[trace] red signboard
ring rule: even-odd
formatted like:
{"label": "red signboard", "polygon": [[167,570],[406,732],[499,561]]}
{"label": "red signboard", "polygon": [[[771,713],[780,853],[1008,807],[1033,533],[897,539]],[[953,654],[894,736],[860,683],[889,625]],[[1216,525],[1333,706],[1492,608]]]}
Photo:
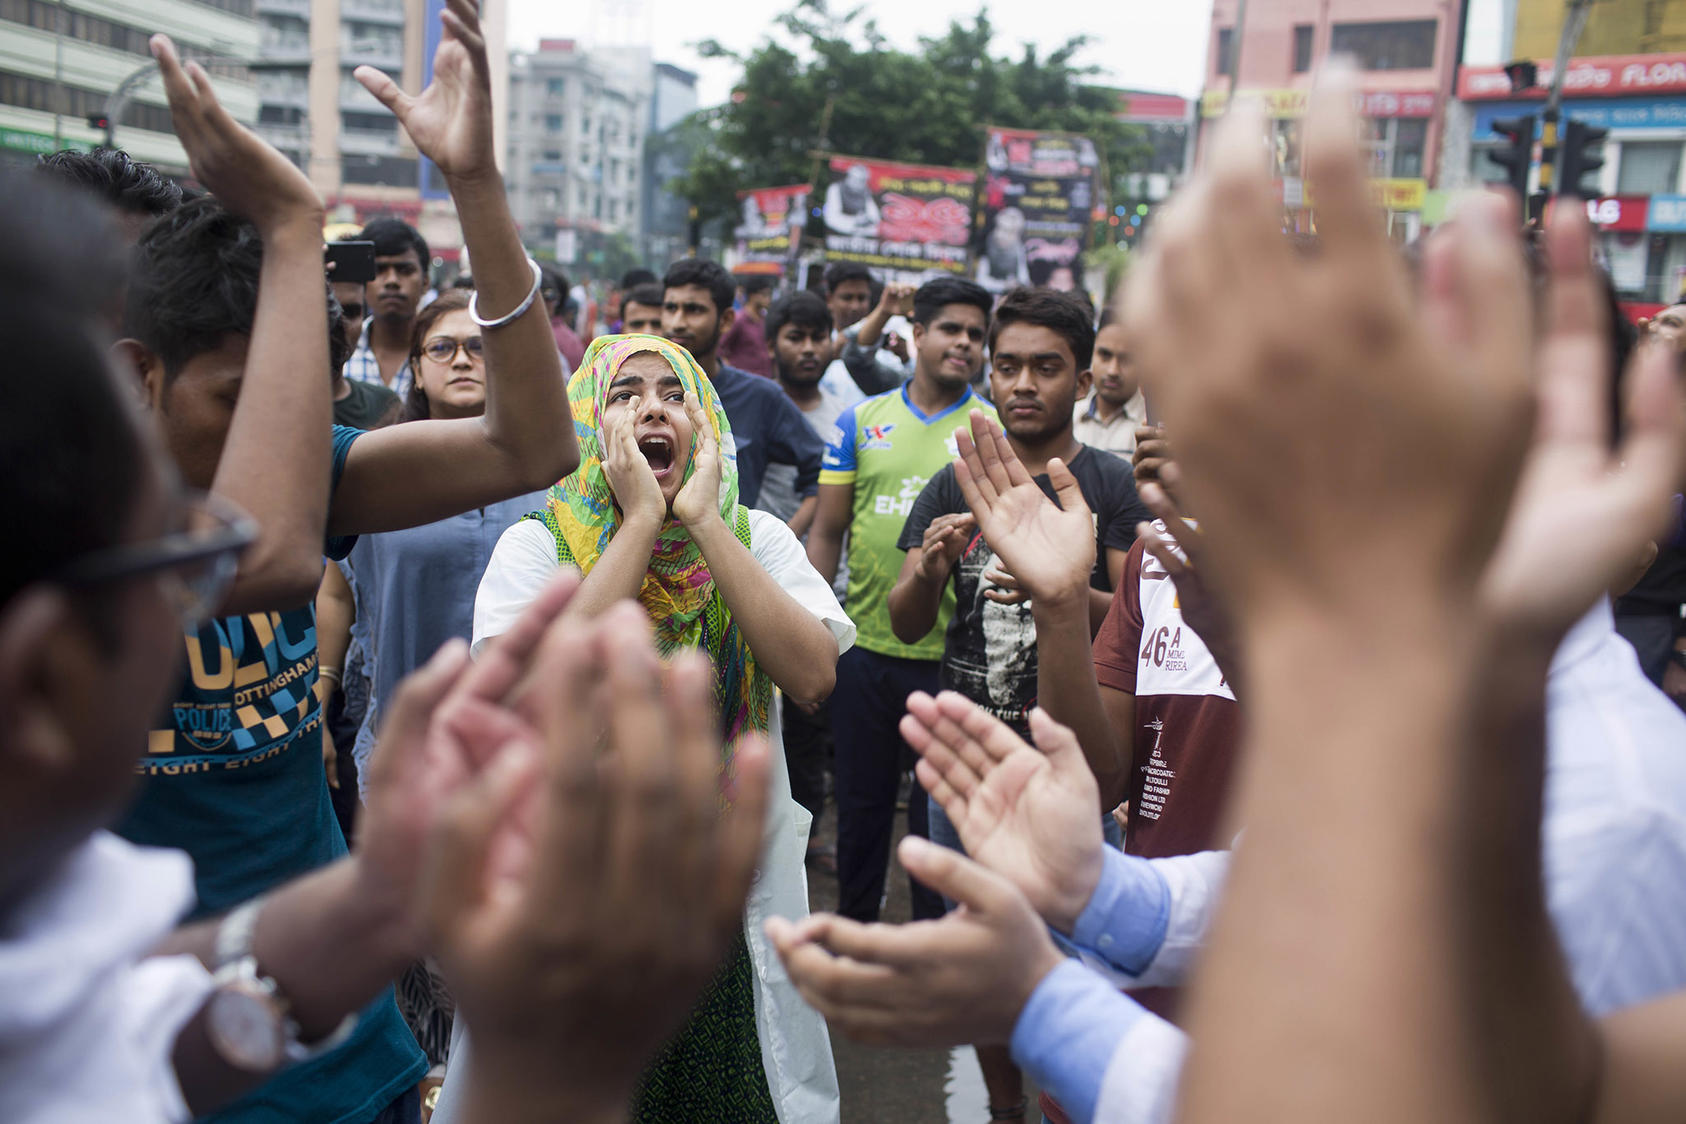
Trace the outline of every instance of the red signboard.
{"label": "red signboard", "polygon": [[1649,197],[1629,195],[1586,200],[1586,207],[1589,221],[1600,230],[1623,232],[1644,232],[1646,225]]}
{"label": "red signboard", "polygon": [[1119,96],[1119,110],[1117,116],[1131,121],[1183,121],[1189,116],[1189,102],[1186,98],[1172,94],[1120,91]]}
{"label": "red signboard", "polygon": [[[1568,97],[1629,96],[1686,92],[1686,54],[1655,54],[1648,55],[1588,57],[1571,60],[1564,77],[1563,90]],[[1513,92],[1510,81],[1503,68],[1498,66],[1480,67],[1464,66],[1459,69],[1458,95],[1465,100],[1507,100],[1529,93],[1525,91]],[[1542,98],[1553,80],[1554,60],[1536,60],[1538,88],[1531,95]]]}

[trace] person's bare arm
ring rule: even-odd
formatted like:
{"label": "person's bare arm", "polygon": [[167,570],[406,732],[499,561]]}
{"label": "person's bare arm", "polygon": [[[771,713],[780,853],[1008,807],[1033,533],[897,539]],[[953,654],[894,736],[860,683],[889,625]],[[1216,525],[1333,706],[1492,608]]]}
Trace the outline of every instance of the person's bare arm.
{"label": "person's bare arm", "polygon": [[341,689],[355,611],[354,599],[349,585],[337,565],[329,564],[324,569],[323,579],[316,600],[319,672],[315,689],[324,717],[321,724],[324,767],[330,787],[338,788],[337,752],[326,715],[328,705],[335,692]]}
{"label": "person's bare arm", "polygon": [[807,540],[806,547],[811,566],[829,583],[835,581],[842,554],[844,537],[847,533],[853,518],[853,484],[821,484],[818,489],[815,519]]}
{"label": "person's bare arm", "polygon": [[[486,404],[483,417],[396,426],[369,434],[353,445],[327,521],[332,534],[348,534],[390,530],[425,523],[553,484],[577,468],[579,457],[561,364],[542,300],[535,299],[525,314],[506,326],[484,329]],[[434,61],[434,82],[416,98],[405,94],[391,78],[370,67],[359,67],[356,77],[395,114],[418,149],[440,168],[449,187],[474,267],[479,315],[490,320],[515,310],[533,289],[534,276],[509,209],[504,184],[496,166],[488,57],[473,0],[451,0],[444,14],[445,31]]]}
{"label": "person's bare arm", "polygon": [[260,535],[243,555],[223,613],[292,608],[310,602],[321,579],[321,553],[331,466],[331,381],[328,370],[327,299],[322,262],[323,207],[313,187],[297,167],[230,116],[220,104],[204,70],[195,62],[182,66],[168,37],[155,36],[152,41],[178,137],[186,151],[193,174],[231,213],[252,221],[262,239],[264,252],[244,374],[212,488],[256,518]]}
{"label": "person's bare arm", "polygon": [[[1112,596],[1110,592],[1090,588],[1089,595],[1089,609],[1091,636],[1098,632],[1111,606]],[[1108,547],[1106,551],[1106,562],[1111,589],[1116,590],[1122,581],[1125,562],[1129,551]]]}
{"label": "person's bare arm", "polygon": [[804,498],[796,511],[787,522],[790,529],[799,539],[806,538],[813,524],[818,505],[817,493]]}
{"label": "person's bare arm", "polygon": [[824,701],[834,690],[838,645],[827,626],[784,591],[725,522],[718,507],[720,460],[712,429],[693,396],[687,394],[686,409],[701,440],[694,455],[694,474],[673,500],[673,516],[682,522],[703,554],[710,573],[757,663],[786,695],[799,704]]}

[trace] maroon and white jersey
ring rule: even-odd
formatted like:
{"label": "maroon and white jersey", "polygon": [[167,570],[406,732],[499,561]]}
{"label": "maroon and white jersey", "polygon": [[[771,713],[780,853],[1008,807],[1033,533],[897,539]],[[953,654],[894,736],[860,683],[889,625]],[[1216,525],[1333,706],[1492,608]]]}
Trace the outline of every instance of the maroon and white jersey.
{"label": "maroon and white jersey", "polygon": [[[1132,767],[1126,795],[1131,807],[1125,851],[1145,857],[1163,857],[1193,853],[1228,844],[1219,834],[1241,727],[1235,696],[1205,643],[1183,620],[1174,581],[1138,539],[1127,557],[1123,578],[1092,649],[1099,685],[1135,696]],[[1154,528],[1165,535],[1164,523],[1155,521]]]}

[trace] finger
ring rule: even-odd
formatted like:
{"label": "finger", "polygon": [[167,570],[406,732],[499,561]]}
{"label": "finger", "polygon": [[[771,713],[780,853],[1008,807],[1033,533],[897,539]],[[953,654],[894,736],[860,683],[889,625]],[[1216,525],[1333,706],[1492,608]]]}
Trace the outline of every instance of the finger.
{"label": "finger", "polygon": [[603,883],[606,822],[610,812],[604,773],[597,765],[598,742],[607,724],[603,683],[607,657],[603,641],[604,617],[590,622],[568,621],[575,637],[572,644],[547,646],[534,676],[544,687],[532,693],[531,719],[542,739],[544,783],[535,832],[534,883],[550,895],[569,896],[592,892]]}
{"label": "finger", "polygon": [[1002,450],[996,439],[995,427],[990,419],[980,411],[973,411],[970,420],[971,433],[977,450],[979,465],[996,495],[1007,492],[1012,486],[1011,477],[1002,459]]}
{"label": "finger", "polygon": [[991,568],[985,571],[985,579],[1005,589],[1015,590],[1020,588],[1020,583],[1010,572],[999,568]]}
{"label": "finger", "polygon": [[985,589],[982,594],[985,599],[1001,605],[1012,606],[1025,603],[1030,599],[1030,595],[1026,592],[1018,590],[1009,591],[997,589]]}
{"label": "finger", "polygon": [[190,154],[196,151],[201,143],[201,118],[196,91],[182,67],[172,40],[167,35],[155,34],[149,41],[151,51],[158,64],[173,122],[179,139]]}
{"label": "finger", "polygon": [[1676,370],[1678,359],[1672,348],[1640,348],[1630,366],[1625,432],[1618,452],[1620,503],[1635,512],[1630,534],[1657,536],[1674,514],[1672,500],[1686,465],[1686,408]]}
{"label": "finger", "polygon": [[938,804],[954,823],[958,823],[964,820],[968,802],[944,777],[929,759],[922,758],[915,763],[915,775],[930,798]]}
{"label": "finger", "polygon": [[867,1016],[873,1010],[887,1014],[893,1010],[899,997],[906,994],[908,982],[890,967],[877,964],[864,964],[838,957],[815,942],[805,942],[779,952],[789,977],[807,1002],[827,1018],[852,1022]]}
{"label": "finger", "polygon": [[533,657],[577,592],[580,584],[579,572],[568,566],[547,582],[532,602],[519,616],[509,629],[486,645],[472,669],[459,686],[461,693],[478,698],[499,701],[505,699],[528,669]]}
{"label": "finger", "polygon": [[1231,108],[1219,122],[1214,134],[1204,221],[1212,235],[1204,241],[1218,276],[1243,290],[1278,299],[1283,298],[1281,279],[1289,276],[1291,247],[1282,234],[1280,191],[1273,179],[1268,147],[1263,143],[1268,127],[1260,104],[1246,98]]}
{"label": "finger", "polygon": [[1062,511],[1085,511],[1089,509],[1076,479],[1062,458],[1055,457],[1048,461],[1047,472]]}
{"label": "finger", "polygon": [[469,51],[478,71],[483,70],[482,64],[486,54],[486,44],[479,19],[478,4],[473,0],[448,0],[448,7],[440,13],[445,26],[450,29]]}
{"label": "finger", "polygon": [[969,427],[960,427],[954,432],[960,456],[956,463],[956,475],[969,506],[974,513],[991,511],[998,497],[998,491],[985,468],[979,446],[982,411],[974,410],[970,412]]}
{"label": "finger", "polygon": [[994,438],[998,455],[1007,474],[1009,482],[1014,486],[1031,483],[1033,480],[1007,439],[1004,429],[997,421],[991,421],[990,425]]}
{"label": "finger", "polygon": [[1082,749],[1073,730],[1055,720],[1042,707],[1034,707],[1029,715],[1029,726],[1036,749],[1046,756],[1057,772],[1063,772],[1068,768],[1081,768],[1088,773],[1088,766],[1082,755]]}
{"label": "finger", "polygon": [[933,734],[929,728],[911,715],[904,715],[897,727],[904,738],[920,757],[921,761],[963,802],[975,792],[981,782],[978,774],[944,741]]}
{"label": "finger", "polygon": [[976,707],[973,703],[950,691],[944,691],[938,696],[936,717],[927,725],[933,737],[940,742],[982,781],[987,777],[993,766],[992,758],[963,725],[956,715],[956,700],[967,707]]}
{"label": "finger", "polygon": [[957,725],[991,762],[1001,762],[1016,752],[1031,749],[1011,728],[957,692],[945,691],[938,697],[937,704],[942,713]]}
{"label": "finger", "polygon": [[[926,887],[986,917],[1003,913],[1017,903],[1030,908],[1016,889],[1002,878],[961,854],[914,835],[903,837],[898,849],[898,857],[905,869]],[[917,954],[917,945],[896,949],[911,957]],[[937,926],[943,922],[927,922],[922,925]]]}
{"label": "finger", "polygon": [[667,832],[694,832],[693,817],[679,804],[680,780],[660,689],[662,673],[650,633],[649,617],[635,602],[621,602],[603,614],[609,707],[607,715],[608,745],[606,759],[613,764],[613,782],[607,795],[610,803],[609,872],[612,887],[660,885],[673,854]]}
{"label": "finger", "polygon": [[490,758],[512,741],[530,741],[535,736],[532,727],[515,713],[484,699],[461,695],[456,690],[440,711],[440,722],[466,752],[467,758],[460,763],[468,773],[477,773],[486,766]]}
{"label": "finger", "polygon": [[1327,65],[1310,99],[1304,132],[1303,167],[1315,193],[1320,245],[1326,255],[1353,253],[1376,255],[1387,249],[1385,232],[1369,188],[1365,159],[1357,141],[1360,125],[1354,106],[1355,77],[1349,64],[1336,60]]}
{"label": "finger", "polygon": [[1540,341],[1537,364],[1539,369],[1537,438],[1572,443],[1602,456],[1610,441],[1607,399],[1609,374],[1607,311],[1592,258],[1590,223],[1582,206],[1553,206],[1546,223],[1546,249],[1548,268],[1544,339]]}
{"label": "finger", "polygon": [[447,946],[487,900],[489,888],[487,882],[488,861],[501,823],[505,822],[523,787],[530,783],[535,763],[531,754],[515,753],[501,755],[492,767],[448,800],[434,828],[429,834],[419,888],[420,913],[433,952],[449,952]]}
{"label": "finger", "polygon": [[385,783],[389,775],[406,773],[425,749],[427,728],[436,710],[468,666],[467,644],[459,638],[453,638],[440,647],[428,662],[401,682],[389,709],[383,705],[386,715],[377,739],[378,748],[371,762],[370,787]]}
{"label": "finger", "polygon": [[1159,562],[1175,582],[1186,576],[1189,572],[1182,559],[1173,548],[1171,543],[1162,536],[1150,524],[1142,523],[1138,525],[1138,537],[1143,538],[1145,551]]}
{"label": "finger", "polygon": [[733,781],[732,805],[718,819],[718,838],[713,848],[719,873],[713,909],[717,925],[723,932],[739,925],[759,862],[771,793],[772,766],[769,743],[760,733],[742,737],[734,748],[732,763]]}
{"label": "finger", "polygon": [[[1530,376],[1529,354],[1533,316],[1532,296],[1522,258],[1518,217],[1514,205],[1501,195],[1484,192],[1471,200],[1461,213],[1456,232],[1432,240],[1423,262],[1420,316],[1435,328],[1432,335],[1452,362],[1449,368],[1491,386],[1507,384],[1520,391]],[[1600,362],[1586,373],[1599,386],[1607,382],[1608,364]]]}
{"label": "finger", "polygon": [[371,66],[361,65],[354,70],[353,75],[359,83],[397,118],[401,125],[406,121],[414,103],[414,99],[407,95],[393,79],[382,71]]}

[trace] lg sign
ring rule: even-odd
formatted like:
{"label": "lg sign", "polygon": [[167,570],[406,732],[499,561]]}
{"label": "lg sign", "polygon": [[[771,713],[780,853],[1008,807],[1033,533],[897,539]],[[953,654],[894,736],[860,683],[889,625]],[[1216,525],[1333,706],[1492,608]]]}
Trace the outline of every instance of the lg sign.
{"label": "lg sign", "polygon": [[1615,231],[1642,231],[1646,229],[1649,201],[1647,196],[1622,196],[1593,199],[1586,202],[1587,214],[1590,222],[1601,229]]}
{"label": "lg sign", "polygon": [[1586,205],[1589,221],[1599,226],[1614,226],[1620,223],[1622,212],[1621,200],[1613,198],[1587,200]]}

